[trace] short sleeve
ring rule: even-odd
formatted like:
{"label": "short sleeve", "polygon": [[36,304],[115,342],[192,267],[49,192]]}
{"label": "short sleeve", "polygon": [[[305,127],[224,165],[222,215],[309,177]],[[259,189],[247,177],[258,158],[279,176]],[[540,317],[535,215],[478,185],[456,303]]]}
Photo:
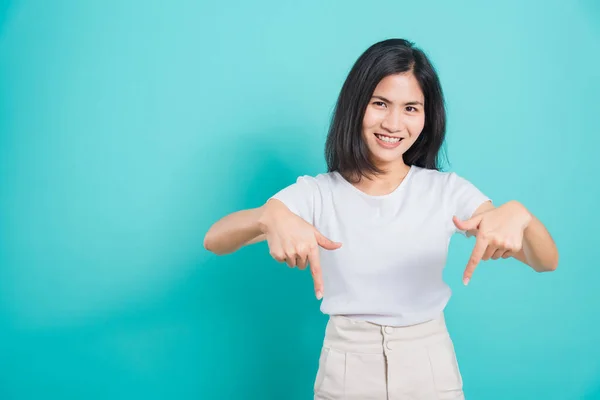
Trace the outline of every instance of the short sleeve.
{"label": "short sleeve", "polygon": [[314,178],[309,176],[302,176],[297,178],[296,182],[284,188],[271,197],[271,199],[276,199],[284,203],[288,208],[292,212],[311,224],[314,224],[315,197],[319,190]]}
{"label": "short sleeve", "polygon": [[[471,218],[474,213],[480,205],[487,201],[492,200],[483,193],[473,184],[469,181],[455,173],[450,173],[449,175],[447,192],[451,215],[456,216],[463,221]],[[465,235],[465,232],[455,227],[456,232],[459,232]]]}

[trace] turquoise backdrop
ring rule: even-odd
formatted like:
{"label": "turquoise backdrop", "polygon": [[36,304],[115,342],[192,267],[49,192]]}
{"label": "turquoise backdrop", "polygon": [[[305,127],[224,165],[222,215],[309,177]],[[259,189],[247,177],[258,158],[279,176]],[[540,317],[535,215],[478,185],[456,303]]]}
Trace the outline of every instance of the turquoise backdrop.
{"label": "turquoise backdrop", "polygon": [[203,249],[203,238],[210,225],[229,212],[257,206],[300,175],[324,172],[323,144],[335,99],[353,62],[371,43],[394,36],[413,40],[429,54],[439,71],[448,103],[447,169],[464,175],[499,204],[517,198],[546,224],[560,248],[560,264],[557,272],[539,274],[511,259],[482,263],[467,288],[460,281],[474,240],[457,237],[452,241],[445,277],[455,293],[446,310],[469,400],[600,399],[600,269],[597,261],[600,194],[598,171],[600,83],[600,3],[595,0],[563,1],[284,1],[68,1],[2,0],[0,8],[0,399],[246,399],[309,400],[327,316],[321,315],[308,272],[289,268],[270,259],[265,242],[226,256],[216,256]]}

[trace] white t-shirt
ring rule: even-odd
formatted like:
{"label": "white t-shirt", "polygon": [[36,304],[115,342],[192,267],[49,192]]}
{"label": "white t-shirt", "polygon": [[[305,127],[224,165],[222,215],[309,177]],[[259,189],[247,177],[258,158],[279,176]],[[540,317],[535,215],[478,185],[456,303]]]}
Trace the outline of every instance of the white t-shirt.
{"label": "white t-shirt", "polygon": [[463,220],[470,218],[478,206],[489,199],[472,184],[455,173],[443,172],[412,166],[401,184],[390,194],[379,196],[368,195],[355,187],[336,172],[299,177],[296,182],[275,194],[273,198],[280,200],[293,212],[314,226],[329,239],[343,243],[342,247],[335,250],[319,249],[325,291],[320,310],[327,315],[343,315],[384,325],[405,326],[433,319],[444,309],[451,295],[451,288],[443,281],[442,272],[446,262],[450,237],[458,231],[452,220],[453,214]]}

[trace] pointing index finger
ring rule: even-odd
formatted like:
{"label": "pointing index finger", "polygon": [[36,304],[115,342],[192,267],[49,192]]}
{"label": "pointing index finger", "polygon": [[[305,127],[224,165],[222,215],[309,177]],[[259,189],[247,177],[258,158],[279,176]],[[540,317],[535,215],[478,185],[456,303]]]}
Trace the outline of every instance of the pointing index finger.
{"label": "pointing index finger", "polygon": [[463,278],[463,282],[466,286],[468,284],[474,271],[478,264],[481,260],[484,254],[488,244],[486,240],[481,238],[480,236],[477,236],[476,242],[470,258],[464,273]]}
{"label": "pointing index finger", "polygon": [[315,246],[310,252],[308,256],[311,274],[313,278],[315,293],[316,291],[316,297],[320,300],[323,296],[323,289],[322,272],[319,257],[319,251],[318,246]]}

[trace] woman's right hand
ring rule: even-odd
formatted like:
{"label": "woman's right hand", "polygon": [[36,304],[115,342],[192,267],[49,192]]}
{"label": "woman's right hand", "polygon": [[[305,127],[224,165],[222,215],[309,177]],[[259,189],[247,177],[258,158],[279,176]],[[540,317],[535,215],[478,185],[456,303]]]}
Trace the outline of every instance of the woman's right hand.
{"label": "woman's right hand", "polygon": [[258,221],[268,243],[270,254],[277,261],[287,263],[289,267],[297,267],[302,270],[309,265],[314,284],[315,291],[317,299],[322,299],[324,290],[319,255],[319,247],[329,250],[334,250],[340,248],[342,244],[331,240],[322,235],[315,227],[289,210],[283,203],[276,199],[271,199],[264,206],[263,213]]}

